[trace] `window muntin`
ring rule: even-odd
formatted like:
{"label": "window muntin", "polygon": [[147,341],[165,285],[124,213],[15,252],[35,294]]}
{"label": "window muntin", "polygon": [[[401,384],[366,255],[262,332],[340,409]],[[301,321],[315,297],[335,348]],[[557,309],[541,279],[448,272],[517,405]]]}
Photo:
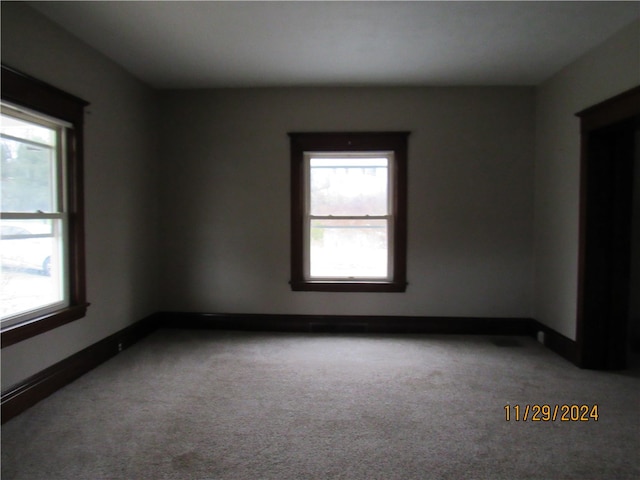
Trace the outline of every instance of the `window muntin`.
{"label": "window muntin", "polygon": [[322,133],[289,133],[291,144],[291,284],[293,291],[386,292],[403,292],[406,288],[406,228],[407,144],[408,132]]}
{"label": "window muntin", "polygon": [[64,160],[66,130],[72,127],[68,123],[47,118],[2,103],[0,117],[1,178],[0,199],[0,260],[2,288],[0,292],[0,317],[3,327],[15,324],[35,316],[53,312],[69,305],[69,293],[66,266],[66,256],[68,240],[68,217],[65,199]]}

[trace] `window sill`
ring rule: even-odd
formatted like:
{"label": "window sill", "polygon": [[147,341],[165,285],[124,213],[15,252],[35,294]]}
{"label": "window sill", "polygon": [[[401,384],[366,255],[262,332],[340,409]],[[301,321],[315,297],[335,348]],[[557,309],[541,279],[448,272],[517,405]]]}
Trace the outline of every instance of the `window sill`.
{"label": "window sill", "polygon": [[389,282],[343,281],[290,281],[292,291],[307,291],[330,292],[406,292],[407,282]]}
{"label": "window sill", "polygon": [[18,324],[9,326],[0,330],[1,342],[1,347],[4,348],[19,342],[79,319],[86,315],[86,311],[89,303],[80,305],[76,305],[65,308],[58,311],[37,317]]}

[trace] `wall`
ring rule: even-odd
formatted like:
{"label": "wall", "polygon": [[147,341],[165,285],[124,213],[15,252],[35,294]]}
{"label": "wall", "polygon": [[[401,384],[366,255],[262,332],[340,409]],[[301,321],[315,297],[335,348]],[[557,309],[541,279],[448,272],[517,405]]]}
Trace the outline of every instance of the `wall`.
{"label": "wall", "polygon": [[640,22],[634,22],[606,41],[538,86],[536,103],[535,228],[535,318],[571,339],[575,339],[577,296],[578,228],[580,139],[578,119],[573,115],[581,110],[640,84],[640,45],[639,39]]}
{"label": "wall", "polygon": [[[163,133],[162,212],[162,298],[164,310],[234,313],[350,314],[529,317],[532,313],[532,264],[534,97],[532,88],[296,88],[288,89],[241,89],[162,92]],[[387,294],[292,292],[289,286],[289,131],[365,131],[370,130],[411,130],[409,141],[408,292]]]}
{"label": "wall", "polygon": [[154,112],[157,104],[154,92],[133,78],[116,65],[22,3],[2,2],[2,62],[89,101],[85,134],[85,180],[87,279],[88,300],[91,304],[85,318],[2,350],[2,385],[3,389],[63,359],[157,310],[156,298],[157,242],[157,178]]}

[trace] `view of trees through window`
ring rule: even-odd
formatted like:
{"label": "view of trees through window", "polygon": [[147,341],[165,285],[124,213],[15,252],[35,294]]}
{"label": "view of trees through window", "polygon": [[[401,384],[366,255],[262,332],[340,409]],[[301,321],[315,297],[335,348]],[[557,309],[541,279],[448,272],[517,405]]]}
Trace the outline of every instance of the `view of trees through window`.
{"label": "view of trees through window", "polygon": [[57,135],[55,130],[2,115],[1,167],[2,185],[1,198],[3,211],[14,212],[34,212],[39,211],[50,212],[55,208],[54,185],[52,181],[55,177],[56,164],[55,159],[56,140]]}

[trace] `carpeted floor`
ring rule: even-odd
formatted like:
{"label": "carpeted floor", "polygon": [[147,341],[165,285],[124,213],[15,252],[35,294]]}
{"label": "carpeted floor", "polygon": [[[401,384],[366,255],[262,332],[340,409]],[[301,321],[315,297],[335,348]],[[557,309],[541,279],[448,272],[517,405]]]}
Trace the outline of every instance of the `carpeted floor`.
{"label": "carpeted floor", "polygon": [[[640,479],[640,373],[637,368],[623,372],[600,372],[580,370],[532,340],[524,337],[334,335],[161,330],[2,426],[2,479],[56,480],[143,479],[245,480],[270,479],[402,479]],[[516,407],[536,404],[598,406],[598,421],[557,421],[515,421]],[[506,420],[505,405],[510,405],[511,421]]]}

